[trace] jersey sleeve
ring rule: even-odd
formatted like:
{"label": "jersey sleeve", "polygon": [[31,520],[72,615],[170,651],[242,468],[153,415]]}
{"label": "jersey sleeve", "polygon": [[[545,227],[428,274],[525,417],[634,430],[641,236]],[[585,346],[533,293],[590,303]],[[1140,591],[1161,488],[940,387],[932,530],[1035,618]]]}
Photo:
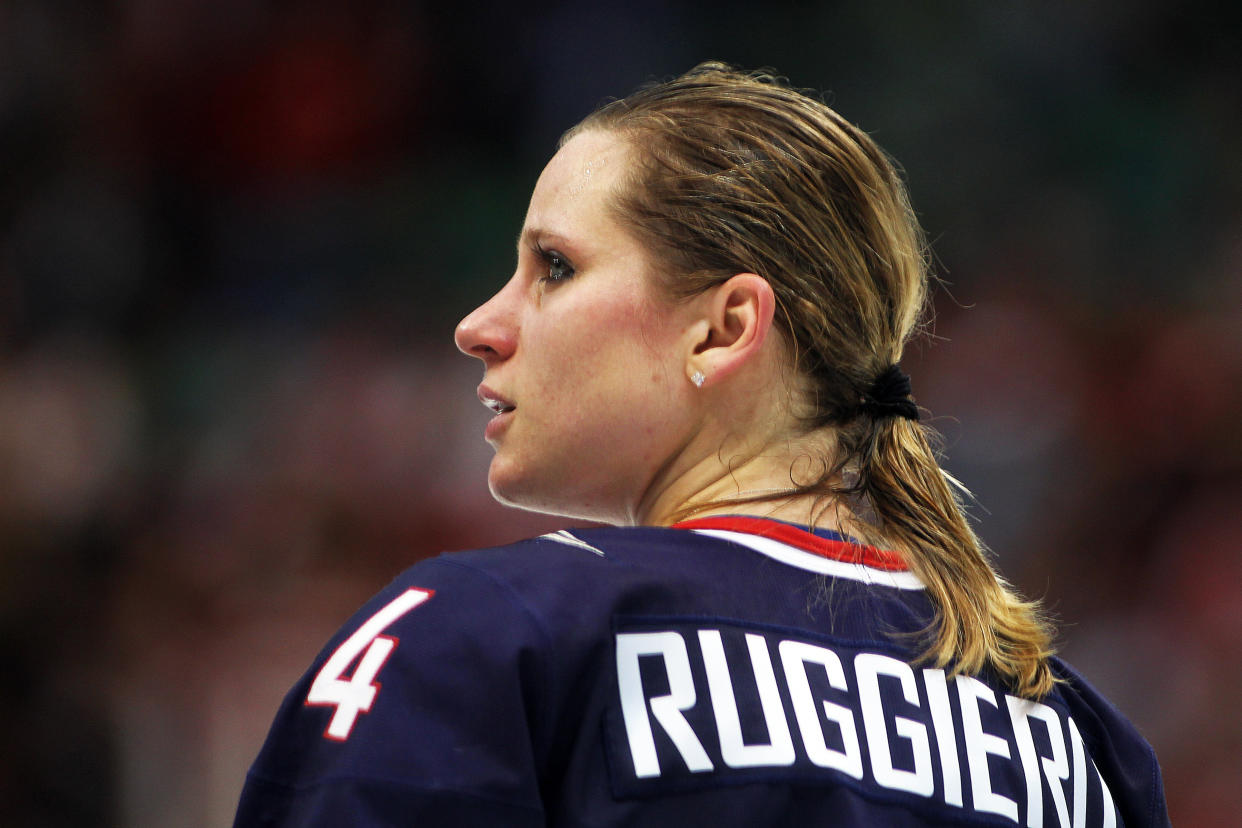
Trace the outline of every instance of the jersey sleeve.
{"label": "jersey sleeve", "polygon": [[246,779],[234,828],[336,826],[504,824],[514,826],[543,825],[537,765],[540,681],[548,665],[546,640],[531,610],[502,583],[483,573],[441,557],[413,567],[359,611],[330,642],[284,700],[262,750]]}
{"label": "jersey sleeve", "polygon": [[1075,669],[1059,659],[1054,659],[1054,672],[1067,683],[1070,692],[1064,694],[1071,713],[1082,728],[1082,736],[1095,762],[1110,788],[1124,825],[1149,826],[1153,828],[1164,828],[1170,825],[1161,771],[1154,750],[1133,725]]}

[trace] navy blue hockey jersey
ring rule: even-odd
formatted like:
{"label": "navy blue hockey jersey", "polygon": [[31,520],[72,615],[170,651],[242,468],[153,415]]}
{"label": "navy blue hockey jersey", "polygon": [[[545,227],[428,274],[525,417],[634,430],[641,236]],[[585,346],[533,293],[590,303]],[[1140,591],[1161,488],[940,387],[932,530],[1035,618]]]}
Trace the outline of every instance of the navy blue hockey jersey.
{"label": "navy blue hockey jersey", "polygon": [[932,611],[921,584],[895,555],[776,521],[728,516],[691,521],[676,527],[562,531],[502,548],[444,555],[414,565],[348,622],[288,695],[245,785],[235,826],[760,826],[773,825],[914,826],[972,824],[1108,828],[1169,824],[1154,752],[1125,719],[1062,661],[1053,665],[1062,682],[1038,703],[1014,697],[989,676],[955,677],[910,662]]}

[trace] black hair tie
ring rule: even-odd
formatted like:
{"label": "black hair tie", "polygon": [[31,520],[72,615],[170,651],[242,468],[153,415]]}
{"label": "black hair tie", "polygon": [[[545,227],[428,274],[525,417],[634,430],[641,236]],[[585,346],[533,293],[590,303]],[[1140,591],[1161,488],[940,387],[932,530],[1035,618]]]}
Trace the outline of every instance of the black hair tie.
{"label": "black hair tie", "polygon": [[918,408],[910,398],[911,391],[910,377],[893,364],[880,374],[870,388],[863,396],[861,410],[876,420],[896,416],[915,421],[919,419]]}

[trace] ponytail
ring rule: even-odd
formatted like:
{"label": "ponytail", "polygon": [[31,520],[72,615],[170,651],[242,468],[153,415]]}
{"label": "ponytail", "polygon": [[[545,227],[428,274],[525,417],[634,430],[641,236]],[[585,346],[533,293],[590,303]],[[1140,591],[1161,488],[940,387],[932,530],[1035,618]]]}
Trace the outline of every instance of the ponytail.
{"label": "ponytail", "polygon": [[991,566],[984,547],[966,520],[958,491],[965,490],[939,467],[924,426],[911,419],[862,417],[864,434],[857,448],[858,479],[854,487],[870,508],[875,531],[885,543],[903,552],[911,569],[924,583],[937,614],[929,626],[922,659],[953,674],[975,674],[990,667],[1019,697],[1037,698],[1047,694],[1055,683],[1047,659],[1052,654],[1051,628],[1035,603],[1021,599]]}
{"label": "ponytail", "polygon": [[796,406],[807,430],[830,429],[838,448],[817,481],[776,496],[763,494],[727,500],[732,506],[804,495],[829,504],[853,499],[862,539],[897,549],[924,583],[935,608],[923,659],[958,674],[991,669],[1023,697],[1038,697],[1052,690],[1050,630],[1033,603],[1024,602],[999,578],[966,520],[952,480],[939,467],[909,394],[908,380],[894,367],[923,314],[929,278],[927,246],[896,166],[868,135],[818,100],[790,88],[770,74],[741,72],[721,64],[705,63],[676,79],[648,86],[593,113],[563,138],[591,128],[622,134],[632,147],[633,172],[612,197],[612,213],[661,265],[656,276],[672,298],[695,296],[737,273],[759,273],[772,285],[797,376],[806,379],[805,404]]}

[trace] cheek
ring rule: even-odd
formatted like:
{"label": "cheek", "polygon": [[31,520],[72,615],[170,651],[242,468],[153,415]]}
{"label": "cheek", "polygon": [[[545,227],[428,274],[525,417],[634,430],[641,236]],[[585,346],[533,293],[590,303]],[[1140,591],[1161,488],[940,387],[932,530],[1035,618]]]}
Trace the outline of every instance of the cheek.
{"label": "cheek", "polygon": [[537,363],[540,404],[547,416],[557,421],[541,424],[572,430],[605,443],[655,435],[666,416],[671,386],[681,371],[673,362],[674,342],[667,331],[654,324],[650,309],[634,304],[585,309],[560,324],[549,325],[538,339],[531,339],[529,353],[541,353]]}
{"label": "cheek", "polygon": [[669,331],[659,325],[650,310],[642,306],[617,307],[611,312],[594,315],[589,322],[581,350],[584,366],[599,377],[586,385],[599,386],[601,391],[630,392],[644,397],[658,387],[667,386],[672,365],[675,343]]}
{"label": "cheek", "polygon": [[667,351],[667,344],[659,340],[649,309],[637,303],[617,302],[605,303],[589,301],[589,296],[584,301],[561,308],[555,316],[549,316],[528,328],[528,354],[534,357],[540,371],[554,377],[558,375],[580,377],[609,372],[617,368],[635,369],[639,365],[652,363],[662,350]]}

